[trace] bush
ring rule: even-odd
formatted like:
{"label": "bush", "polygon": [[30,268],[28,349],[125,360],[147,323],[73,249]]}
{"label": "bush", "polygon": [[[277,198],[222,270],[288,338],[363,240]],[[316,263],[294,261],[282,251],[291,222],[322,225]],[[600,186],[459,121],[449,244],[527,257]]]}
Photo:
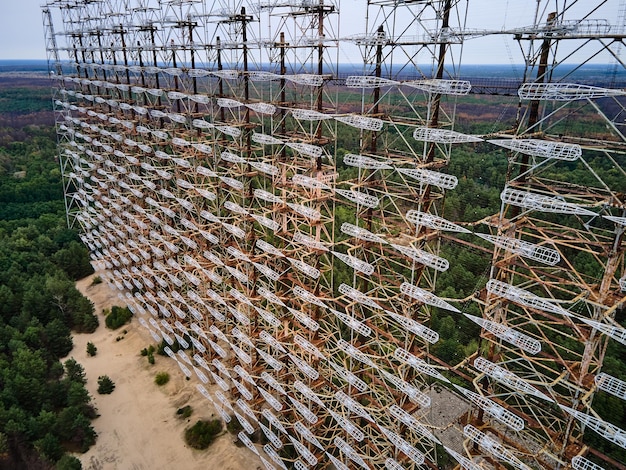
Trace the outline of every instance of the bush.
{"label": "bush", "polygon": [[105,322],[107,328],[114,330],[119,328],[125,324],[129,322],[132,317],[132,312],[126,307],[113,306],[108,314],[105,313],[106,317]]}
{"label": "bush", "polygon": [[187,405],[183,407],[178,409],[176,413],[180,419],[185,419],[191,416],[191,415],[193,411],[192,407],[189,405]]}
{"label": "bush", "polygon": [[92,280],[91,285],[97,285],[102,283],[103,281],[101,277],[102,276],[96,275]]}
{"label": "bush", "polygon": [[170,377],[169,373],[165,372],[160,372],[156,374],[155,379],[155,384],[160,386],[164,385],[169,382],[170,378]]}
{"label": "bush", "polygon": [[100,394],[108,394],[112,393],[115,388],[115,384],[114,383],[109,377],[105,375],[106,376],[100,376],[98,379],[98,387],[97,392]]}
{"label": "bush", "polygon": [[220,420],[215,419],[208,421],[199,420],[191,427],[185,431],[185,440],[188,445],[196,449],[205,449],[213,442],[215,438],[222,430],[222,424]]}
{"label": "bush", "polygon": [[55,470],[82,470],[82,465],[79,459],[74,456],[66,454],[56,463]]}
{"label": "bush", "polygon": [[92,342],[88,342],[86,346],[86,351],[88,355],[92,357],[96,355],[97,351],[97,347]]}

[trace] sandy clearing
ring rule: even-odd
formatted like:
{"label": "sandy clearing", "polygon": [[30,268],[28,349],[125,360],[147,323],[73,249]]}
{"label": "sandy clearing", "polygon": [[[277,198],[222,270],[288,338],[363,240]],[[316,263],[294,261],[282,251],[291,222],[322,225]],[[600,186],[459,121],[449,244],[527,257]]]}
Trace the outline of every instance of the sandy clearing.
{"label": "sandy clearing", "polygon": [[[83,365],[88,380],[87,387],[101,416],[92,422],[98,436],[96,444],[86,453],[77,456],[86,470],[190,469],[253,470],[262,468],[260,460],[248,448],[235,446],[231,435],[225,433],[204,452],[187,447],[183,438],[184,429],[199,419],[217,416],[211,404],[195,390],[195,380],[187,381],[175,362],[166,357],[155,355],[156,365],[150,365],[145,357],[140,356],[140,350],[155,342],[134,317],[130,324],[115,331],[108,330],[104,325],[102,309],[122,304],[117,295],[117,291],[106,283],[91,285],[93,275],[77,282],[77,289],[94,303],[100,322],[99,328],[92,334],[73,334],[74,348],[69,355]],[[111,395],[97,394],[97,378],[107,374],[117,385]],[[166,385],[160,388],[154,384],[154,376],[161,371],[169,372],[172,380]],[[185,421],[175,415],[177,409],[188,404],[193,407],[193,414]],[[93,358],[86,355],[86,344],[90,341],[97,346],[97,354]]]}

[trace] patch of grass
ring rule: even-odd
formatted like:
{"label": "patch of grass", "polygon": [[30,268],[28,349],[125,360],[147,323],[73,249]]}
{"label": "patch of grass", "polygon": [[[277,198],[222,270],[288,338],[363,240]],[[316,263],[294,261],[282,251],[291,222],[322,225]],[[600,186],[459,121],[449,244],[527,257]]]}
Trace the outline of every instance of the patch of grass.
{"label": "patch of grass", "polygon": [[193,409],[190,405],[183,406],[185,407],[179,408],[176,412],[177,416],[181,419],[185,419],[191,416]]}
{"label": "patch of grass", "polygon": [[212,443],[222,430],[222,424],[220,420],[215,419],[208,421],[199,420],[191,427],[185,431],[185,442],[191,447],[202,450],[207,448]]}
{"label": "patch of grass", "polygon": [[154,380],[156,385],[160,386],[164,385],[169,382],[170,378],[170,377],[169,373],[165,372],[160,372],[158,373],[157,373]]}

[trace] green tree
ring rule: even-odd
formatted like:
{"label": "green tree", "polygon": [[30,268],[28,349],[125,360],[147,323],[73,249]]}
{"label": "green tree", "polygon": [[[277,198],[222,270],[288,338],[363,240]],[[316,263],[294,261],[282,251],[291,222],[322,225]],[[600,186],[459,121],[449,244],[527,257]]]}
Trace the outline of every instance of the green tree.
{"label": "green tree", "polygon": [[115,384],[108,376],[104,375],[105,376],[100,376],[98,379],[98,388],[97,390],[99,394],[108,394],[112,393],[115,388]]}

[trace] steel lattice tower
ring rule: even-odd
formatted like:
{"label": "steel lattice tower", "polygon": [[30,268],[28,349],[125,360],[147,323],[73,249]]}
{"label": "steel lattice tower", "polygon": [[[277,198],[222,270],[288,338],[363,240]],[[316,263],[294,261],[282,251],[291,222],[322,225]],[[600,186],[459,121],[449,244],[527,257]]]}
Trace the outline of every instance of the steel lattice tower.
{"label": "steel lattice tower", "polygon": [[[167,352],[224,419],[239,421],[239,438],[269,468],[435,468],[450,457],[463,468],[593,468],[581,437],[589,429],[624,448],[626,433],[598,418],[590,404],[599,389],[625,398],[624,382],[600,372],[608,341],[626,342],[626,331],[614,320],[626,290],[623,231],[626,221],[624,194],[624,90],[576,83],[563,71],[574,43],[588,58],[612,57],[620,70],[623,32],[596,18],[613,2],[600,2],[571,19],[578,2],[536,2],[535,23],[524,28],[494,31],[467,28],[468,0],[364,1],[365,32],[344,37],[339,34],[341,3],[330,0],[261,1],[145,0],[51,0],[44,8],[47,55],[55,80],[55,108],[68,220],[77,224],[95,262],[156,341],[168,342]],[[519,108],[515,123],[498,123],[490,136],[469,135],[455,122],[457,101],[471,92],[472,84],[461,76],[462,50],[470,39],[495,34],[515,37],[525,54],[526,72],[518,92]],[[469,224],[444,219],[445,197],[459,182],[446,168],[457,152],[484,141],[495,149],[505,149],[510,163],[499,214]],[[469,299],[446,299],[437,295],[438,276],[454,262],[441,256],[444,244],[473,247],[493,257],[488,281]],[[443,310],[468,318],[481,328],[479,351],[459,364],[447,364],[430,350],[440,335],[429,327],[432,313]],[[571,133],[567,124],[591,108],[608,130]],[[343,47],[360,53],[360,67],[344,77],[338,58]],[[351,149],[338,149],[339,135],[354,136]],[[481,316],[467,314],[469,303],[480,306]],[[568,180],[575,170],[586,175],[580,183]],[[250,436],[259,428],[262,442],[253,444]]]}

